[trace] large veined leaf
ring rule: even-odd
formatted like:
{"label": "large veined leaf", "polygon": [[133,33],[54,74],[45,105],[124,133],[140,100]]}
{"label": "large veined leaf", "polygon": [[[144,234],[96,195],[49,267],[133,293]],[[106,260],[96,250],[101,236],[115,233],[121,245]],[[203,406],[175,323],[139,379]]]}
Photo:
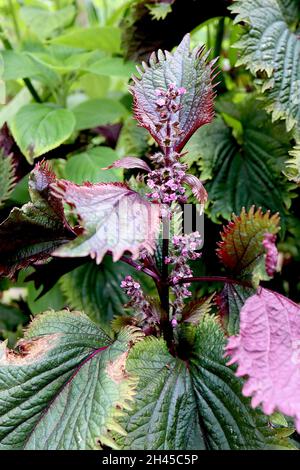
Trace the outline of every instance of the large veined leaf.
{"label": "large veined leaf", "polygon": [[8,199],[12,192],[15,185],[15,171],[12,157],[4,155],[0,148],[0,208],[7,199]]}
{"label": "large veined leaf", "polygon": [[223,355],[223,348],[225,341],[222,330],[214,318],[206,316],[196,330],[193,352],[187,363],[171,355],[162,339],[147,338],[132,349],[127,360],[127,368],[128,372],[139,377],[136,395],[132,411],[127,412],[119,421],[127,432],[126,436],[116,438],[118,444],[124,449],[186,450],[193,449],[263,449],[276,444],[276,439],[272,431],[267,428],[267,421],[261,412],[253,412],[246,399],[241,394],[241,382],[236,378],[232,369],[226,367]]}
{"label": "large veined leaf", "polygon": [[31,201],[20,208],[14,208],[10,213],[7,219],[0,224],[0,275],[13,276],[17,270],[26,267],[35,261],[39,261],[48,258],[53,250],[62,244],[72,239],[76,236],[65,218],[63,207],[61,200],[54,196],[51,191],[51,185],[56,181],[55,175],[50,172],[46,164],[38,164],[30,174],[29,183],[29,188]]}
{"label": "large veined leaf", "polygon": [[116,122],[127,116],[128,113],[124,106],[118,101],[106,98],[101,99],[93,99],[85,101],[73,108],[73,112],[75,116],[76,122],[76,129],[81,130]]}
{"label": "large veined leaf", "polygon": [[300,6],[298,0],[236,0],[231,8],[233,13],[237,14],[235,21],[245,23],[245,32],[238,44],[241,49],[241,57],[239,63],[247,66],[255,76],[259,72],[266,72],[266,78],[260,81],[268,103],[268,108],[274,119],[285,118],[288,131],[294,127],[300,138],[300,51],[299,32]]}
{"label": "large veined leaf", "polygon": [[244,208],[239,216],[233,215],[232,221],[226,226],[221,234],[222,241],[218,243],[217,253],[223,265],[236,276],[243,278],[250,276],[255,276],[256,272],[261,266],[262,261],[264,265],[266,251],[263,245],[264,238],[266,233],[274,235],[280,230],[278,213],[271,216],[268,210],[264,215],[261,209],[255,210],[254,205],[247,213]]}
{"label": "large veined leaf", "polygon": [[152,253],[154,248],[159,225],[160,206],[156,204],[151,204],[123,183],[105,183],[77,185],[61,179],[57,184],[57,193],[61,195],[64,200],[73,207],[85,231],[75,240],[55,251],[55,256],[72,257],[92,256],[99,265],[107,251],[112,252],[114,261],[118,261],[125,251],[130,251],[135,258],[143,248]]}
{"label": "large veined leaf", "polygon": [[120,51],[121,34],[119,28],[107,26],[101,27],[96,26],[82,29],[78,28],[52,39],[52,43],[75,47],[82,49],[93,50],[98,49],[110,53],[119,53]]}
{"label": "large veined leaf", "polygon": [[128,303],[128,298],[124,293],[120,287],[121,282],[127,274],[132,274],[132,270],[124,263],[116,264],[107,256],[100,265],[90,262],[86,263],[67,274],[62,277],[60,283],[68,304],[71,308],[80,309],[96,322],[102,325],[103,328],[107,328],[108,322],[116,315],[124,313],[124,304]]}
{"label": "large veined leaf", "polygon": [[115,423],[114,414],[127,407],[133,395],[135,382],[125,370],[125,363],[129,348],[143,336],[139,330],[131,328],[123,330],[114,343],[94,324],[84,314],[77,312],[62,311],[44,313],[35,319],[25,334],[25,338],[20,341],[16,351],[7,350],[5,342],[0,345],[0,449],[69,450],[98,449],[107,442],[107,428],[122,431]]}
{"label": "large veined leaf", "polygon": [[275,292],[260,288],[257,293],[248,299],[241,311],[240,318],[240,330],[239,335],[230,337],[226,349],[227,355],[231,357],[230,364],[238,363],[237,376],[248,376],[242,392],[246,396],[252,396],[252,406],[255,407],[261,404],[264,412],[269,415],[276,409],[286,415],[295,417],[295,422],[298,432],[300,432],[300,396],[299,392],[300,382],[299,366],[300,362],[300,307],[290,300]]}
{"label": "large veined leaf", "polygon": [[66,109],[58,108],[52,105],[35,103],[24,106],[19,110],[12,120],[10,126],[14,138],[28,161],[32,163],[35,158],[57,147],[70,137],[75,125],[75,118],[72,112]]}
{"label": "large veined leaf", "polygon": [[103,169],[114,162],[119,157],[115,151],[108,147],[99,146],[91,149],[88,149],[84,152],[75,155],[69,158],[64,169],[64,177],[71,181],[79,184],[88,181],[93,183],[115,181],[121,180],[121,176],[122,172],[120,170],[112,169],[105,171]]}
{"label": "large veined leaf", "polygon": [[258,101],[251,97],[239,104],[222,102],[217,105],[223,116],[217,117],[209,126],[199,129],[184,149],[190,153],[186,156],[199,163],[201,170],[200,176],[202,180],[209,179],[205,186],[212,204],[210,210],[211,215],[214,219],[220,216],[229,219],[232,212],[239,213],[243,207],[249,208],[254,204],[259,207],[280,213],[283,225],[285,220],[286,206],[290,203],[291,193],[289,185],[282,174],[284,162],[288,157],[288,153],[291,149],[290,136],[285,132],[285,128],[282,122],[273,123]]}
{"label": "large veined leaf", "polygon": [[203,48],[195,48],[191,53],[190,48],[190,36],[186,35],[174,53],[158,51],[152,54],[149,60],[149,66],[143,62],[143,69],[140,73],[140,78],[133,77],[134,85],[130,88],[134,98],[134,116],[140,125],[147,129],[161,147],[165,146],[164,141],[165,137],[163,128],[158,131],[157,127],[160,117],[156,102],[157,100],[156,89],[165,89],[168,85],[173,83],[178,87],[186,88],[186,93],[180,96],[180,109],[178,113],[178,119],[182,133],[177,138],[174,149],[179,152],[191,136],[199,127],[211,121],[213,116],[213,99],[214,95],[212,82],[213,62],[207,63],[208,54],[204,54]]}
{"label": "large veined leaf", "polygon": [[39,38],[43,39],[48,38],[59,29],[70,24],[74,17],[76,13],[76,9],[73,5],[69,5],[64,8],[55,11],[51,11],[46,8],[41,8],[26,6],[20,8],[20,16],[30,30],[36,34]]}

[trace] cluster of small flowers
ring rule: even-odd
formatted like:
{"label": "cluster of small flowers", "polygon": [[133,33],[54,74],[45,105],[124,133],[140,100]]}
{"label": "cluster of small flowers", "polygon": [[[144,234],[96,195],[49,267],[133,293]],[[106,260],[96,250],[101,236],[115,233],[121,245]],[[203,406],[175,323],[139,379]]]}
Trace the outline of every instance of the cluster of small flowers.
{"label": "cluster of small flowers", "polygon": [[156,95],[158,98],[155,102],[159,118],[155,125],[157,130],[163,137],[163,142],[166,147],[171,147],[174,143],[174,141],[183,133],[180,129],[180,124],[177,117],[177,114],[181,108],[179,103],[180,97],[186,93],[186,89],[182,87],[177,87],[175,84],[171,83],[168,87],[167,91],[160,89],[155,90]]}
{"label": "cluster of small flowers", "polygon": [[[187,165],[179,162],[180,154],[173,152],[169,160],[169,165],[157,169],[150,172],[148,178],[147,185],[153,191],[147,195],[153,200],[165,204],[169,204],[173,202],[186,203],[187,199],[185,195],[185,189],[183,185],[183,181],[187,170]],[[160,153],[156,153],[152,158],[153,161],[158,164],[164,163],[165,165],[164,155]]]}
{"label": "cluster of small flowers", "polygon": [[132,307],[136,309],[136,313],[141,314],[143,319],[147,316],[149,312],[150,306],[149,302],[146,300],[140,284],[140,283],[136,281],[130,276],[126,276],[124,280],[121,282],[120,286],[123,290],[130,300],[128,306]]}
{"label": "cluster of small flowers", "polygon": [[[184,179],[187,169],[187,165],[179,162],[181,155],[173,150],[176,139],[181,135],[180,124],[176,115],[180,109],[180,96],[186,93],[185,89],[170,83],[167,90],[157,89],[156,94],[157,98],[156,103],[158,115],[158,120],[155,125],[163,143],[167,150],[165,154],[161,153],[157,153],[152,157],[152,161],[156,164],[157,168],[148,174],[147,186],[152,190],[148,195],[153,201],[168,205],[174,202],[183,203],[187,201],[183,184]],[[166,215],[170,215],[170,211],[166,211]]]}
{"label": "cluster of small flowers", "polygon": [[178,318],[180,319],[182,310],[184,306],[184,299],[190,297],[191,293],[188,289],[190,285],[189,283],[183,284],[176,284],[180,279],[190,277],[193,275],[192,271],[187,262],[189,260],[196,260],[202,255],[196,251],[201,248],[201,237],[198,231],[190,234],[181,236],[174,236],[172,240],[173,244],[173,255],[164,259],[165,263],[173,265],[173,269],[170,275],[170,279],[172,286],[171,288],[175,297],[173,304],[174,310],[174,314],[171,325],[176,326]]}

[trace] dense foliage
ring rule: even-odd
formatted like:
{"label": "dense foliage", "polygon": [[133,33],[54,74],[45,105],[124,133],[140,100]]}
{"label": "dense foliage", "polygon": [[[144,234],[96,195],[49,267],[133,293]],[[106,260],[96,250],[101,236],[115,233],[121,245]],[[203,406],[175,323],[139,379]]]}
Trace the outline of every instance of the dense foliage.
{"label": "dense foliage", "polygon": [[[300,220],[300,5],[298,0],[213,0],[205,9],[201,0],[22,0],[0,1],[0,449],[104,449],[298,449],[300,426]],[[191,230],[185,230],[191,208],[193,213]]]}

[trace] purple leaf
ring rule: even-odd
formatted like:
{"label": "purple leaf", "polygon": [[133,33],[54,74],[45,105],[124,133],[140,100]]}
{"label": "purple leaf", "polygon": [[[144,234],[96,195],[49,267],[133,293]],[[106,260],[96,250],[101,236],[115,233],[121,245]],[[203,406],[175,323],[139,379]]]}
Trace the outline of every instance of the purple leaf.
{"label": "purple leaf", "polygon": [[152,204],[144,199],[136,192],[123,183],[102,183],[94,184],[86,183],[81,186],[61,179],[55,186],[55,193],[60,195],[75,211],[83,228],[83,233],[75,240],[55,251],[53,255],[65,257],[78,257],[90,255],[98,263],[102,262],[103,257],[108,251],[112,253],[115,262],[127,251],[132,253],[133,258],[137,258],[141,250],[145,250],[153,254],[160,220],[160,205]]}
{"label": "purple leaf", "polygon": [[134,116],[141,126],[146,128],[159,145],[163,148],[165,144],[164,129],[160,128],[159,123],[161,118],[158,106],[158,94],[160,90],[167,90],[168,86],[173,84],[178,89],[185,89],[186,93],[181,94],[178,101],[179,109],[177,116],[181,131],[175,143],[174,150],[179,152],[195,131],[201,126],[212,121],[213,115],[213,102],[214,94],[212,82],[213,68],[215,61],[207,62],[208,53],[204,54],[204,48],[195,48],[191,53],[190,48],[190,36],[186,35],[174,54],[160,50],[150,56],[149,65],[142,63],[143,70],[139,70],[140,78],[133,77],[134,83],[130,90],[133,94],[134,104]]}
{"label": "purple leaf", "polygon": [[29,189],[32,202],[27,203],[21,208],[14,208],[11,212],[7,219],[0,224],[0,276],[3,275],[13,277],[18,270],[26,267],[35,262],[47,259],[51,254],[51,252],[59,246],[76,237],[75,233],[66,220],[63,207],[61,200],[52,193],[51,186],[56,180],[55,175],[50,171],[45,163],[37,164],[29,177]]}
{"label": "purple leaf", "polygon": [[240,330],[239,335],[230,337],[226,349],[226,356],[232,356],[228,365],[238,362],[237,376],[248,376],[243,388],[243,395],[252,397],[252,406],[255,407],[261,404],[265,414],[272,414],[276,408],[282,413],[289,416],[295,417],[297,429],[300,433],[300,307],[288,299],[275,292],[262,288],[255,294],[248,298],[240,314]]}
{"label": "purple leaf", "polygon": [[146,162],[145,162],[139,158],[135,157],[125,157],[118,160],[117,160],[111,165],[105,168],[103,168],[104,170],[114,168],[134,169],[135,168],[141,169],[147,172],[151,171],[151,169]]}
{"label": "purple leaf", "polygon": [[193,175],[187,174],[184,178],[184,183],[186,183],[191,189],[194,195],[201,204],[203,204],[207,201],[208,197],[208,195],[202,183],[197,177]]}

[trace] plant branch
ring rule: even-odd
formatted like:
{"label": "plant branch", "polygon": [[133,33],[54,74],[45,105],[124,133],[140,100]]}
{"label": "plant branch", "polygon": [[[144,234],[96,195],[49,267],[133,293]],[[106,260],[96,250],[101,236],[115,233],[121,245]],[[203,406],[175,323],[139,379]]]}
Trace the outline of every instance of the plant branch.
{"label": "plant branch", "polygon": [[156,283],[160,283],[161,280],[159,276],[154,272],[148,268],[142,266],[131,259],[125,256],[123,256],[119,259],[122,261],[131,266],[135,269],[140,272],[142,272],[153,278]]}
{"label": "plant branch", "polygon": [[199,277],[192,277],[184,278],[180,279],[175,283],[172,285],[181,284],[195,282],[221,282],[231,284],[237,284],[242,285],[248,287],[252,287],[252,285],[250,282],[237,280],[229,278],[225,276],[201,276]]}

